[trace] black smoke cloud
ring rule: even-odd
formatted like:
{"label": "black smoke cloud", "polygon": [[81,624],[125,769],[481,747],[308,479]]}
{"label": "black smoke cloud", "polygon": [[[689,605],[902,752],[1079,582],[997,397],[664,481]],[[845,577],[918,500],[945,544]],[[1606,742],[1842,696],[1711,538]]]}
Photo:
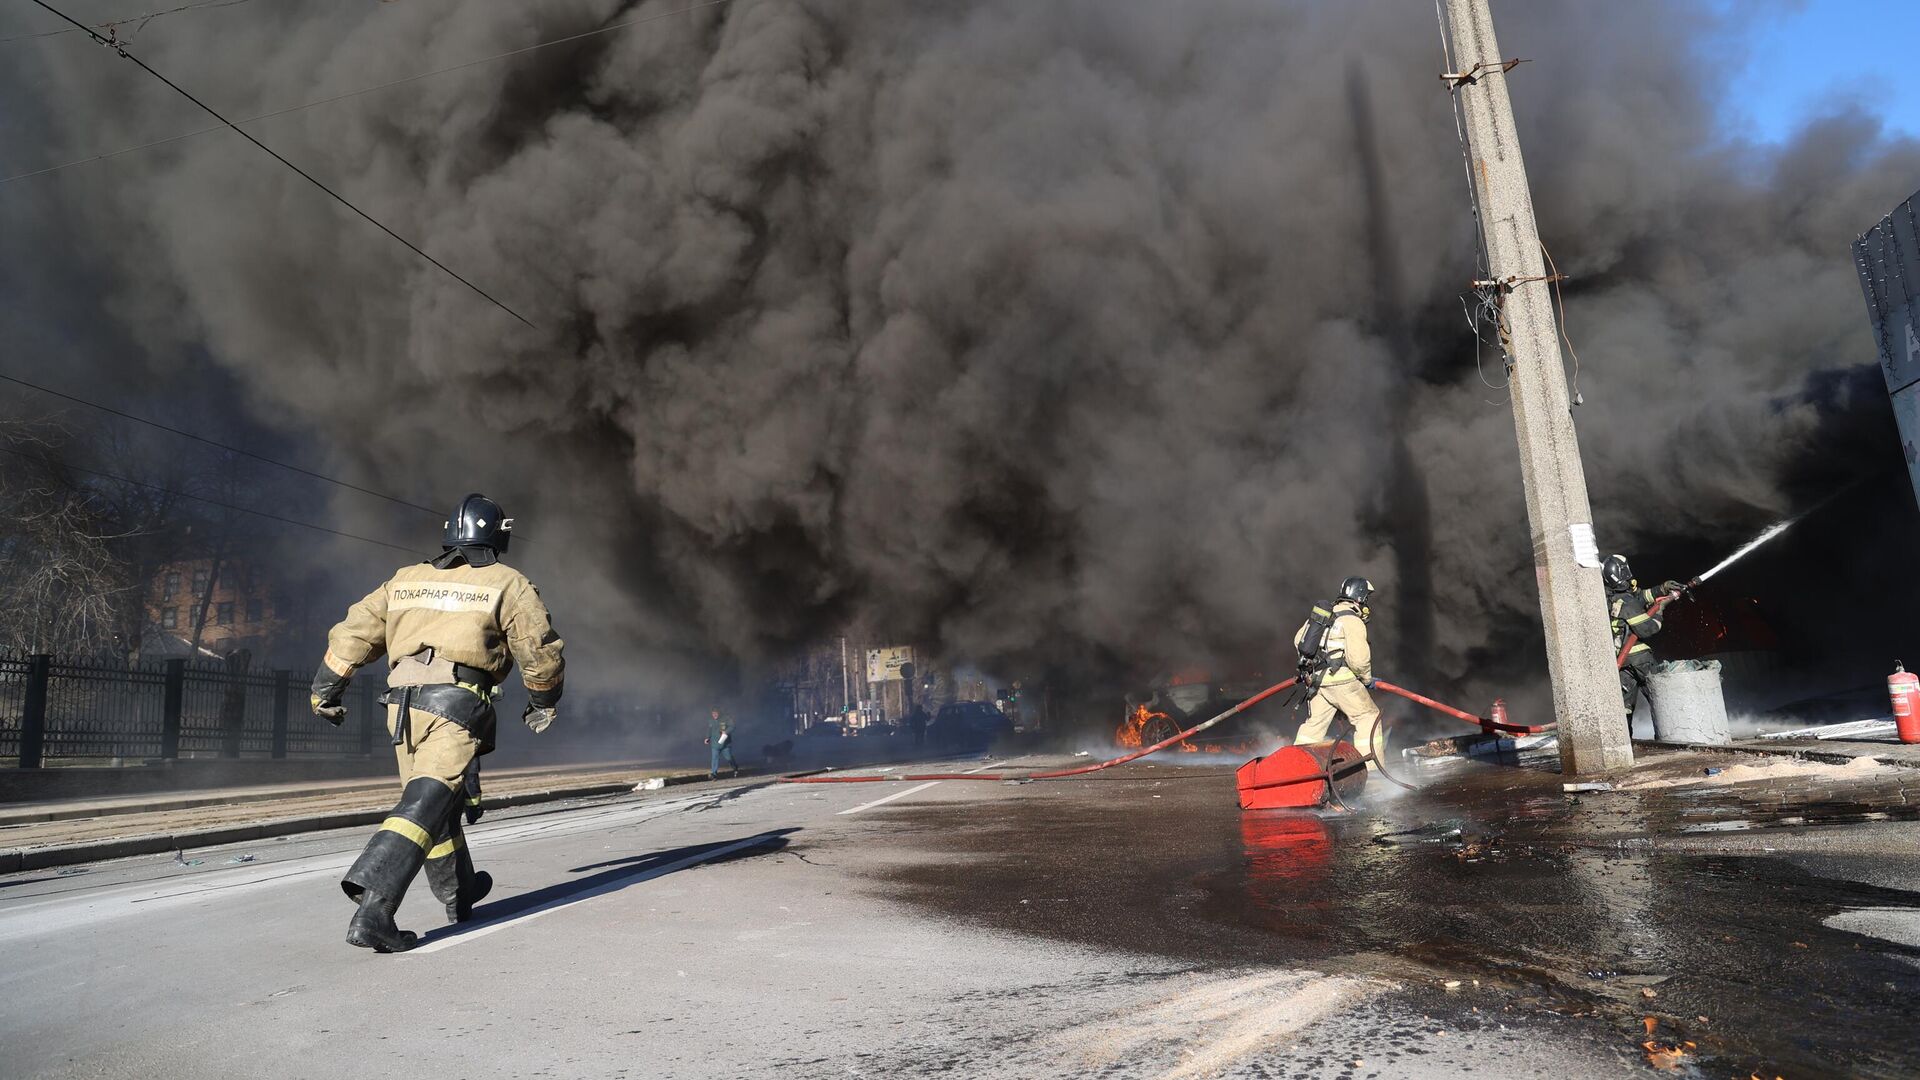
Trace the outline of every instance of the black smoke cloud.
{"label": "black smoke cloud", "polygon": [[[1385,586],[1382,650],[1392,657],[1401,544],[1428,547],[1434,655],[1404,661],[1459,689],[1542,680],[1525,518],[1509,411],[1476,365],[1457,300],[1475,270],[1468,196],[1431,13],[1421,5],[1212,0],[745,0],[673,15],[686,2],[409,3],[248,6],[154,21],[132,47],[226,111],[249,115],[635,17],[666,16],[628,29],[265,121],[250,130],[539,324],[531,331],[434,271],[229,134],[206,135],[23,184],[58,184],[62,238],[35,257],[102,268],[101,306],[148,347],[124,358],[129,378],[217,363],[240,377],[252,413],[323,442],[335,469],[408,492],[497,494],[526,525],[522,556],[581,646],[619,675],[687,672],[714,655],[754,664],[855,617],[980,661],[1132,668],[1271,656],[1308,603],[1356,572]],[[1920,151],[1843,112],[1775,150],[1721,139],[1718,4],[1629,1],[1502,4],[1502,46],[1534,61],[1512,75],[1544,235],[1563,271],[1585,405],[1578,417],[1600,535],[1613,548],[1676,534],[1731,540],[1792,506],[1784,476],[1830,444],[1808,376],[1873,362],[1847,242],[1920,181]],[[193,129],[204,120],[111,54],[70,35],[33,44],[7,93],[45,116],[47,161]]]}

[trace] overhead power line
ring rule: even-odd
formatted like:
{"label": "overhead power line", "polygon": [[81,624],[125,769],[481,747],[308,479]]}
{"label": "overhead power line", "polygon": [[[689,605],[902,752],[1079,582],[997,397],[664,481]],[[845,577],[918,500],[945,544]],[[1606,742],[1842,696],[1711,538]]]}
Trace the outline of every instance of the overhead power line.
{"label": "overhead power line", "polygon": [[223,450],[331,484],[444,518],[442,511],[420,504],[224,443],[175,427],[0,372],[0,380],[18,385]]}
{"label": "overhead power line", "polygon": [[[92,28],[111,32],[124,25],[137,23],[142,25],[156,18],[195,10],[236,6],[251,2],[251,0],[203,0],[197,2],[94,24]],[[0,44],[58,36],[81,31],[70,27],[56,30],[16,35],[0,39]]]}
{"label": "overhead power line", "polygon": [[[232,504],[98,470],[83,468],[58,459],[29,453],[0,445],[0,452],[34,462],[50,468],[58,468],[130,485],[285,524],[418,555],[423,553],[416,549]],[[68,481],[66,485],[75,490],[83,490]]]}
{"label": "overhead power line", "polygon": [[316,178],[236,125],[214,109],[131,53],[124,45],[106,38],[42,0],[32,0],[35,4],[85,32],[96,42],[113,50],[120,56],[129,60],[245,139],[305,179],[335,200],[475,293],[531,329],[536,326],[513,309],[388,227]]}
{"label": "overhead power line", "polygon": [[[661,20],[731,3],[734,0],[708,0],[682,9],[631,19],[492,55],[258,114],[238,120],[233,124],[244,125],[350,99],[374,92],[572,42],[641,24]],[[179,134],[35,170],[0,177],[1,185],[115,157],[225,129],[226,124],[208,126]],[[75,32],[71,28],[56,33]]]}

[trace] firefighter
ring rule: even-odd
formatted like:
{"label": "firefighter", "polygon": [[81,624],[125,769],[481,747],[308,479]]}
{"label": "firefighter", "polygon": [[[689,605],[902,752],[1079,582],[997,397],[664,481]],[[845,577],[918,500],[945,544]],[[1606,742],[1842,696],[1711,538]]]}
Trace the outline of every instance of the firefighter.
{"label": "firefighter", "polygon": [[[1368,758],[1368,768],[1378,768],[1371,756],[1377,748],[1373,745],[1380,711],[1368,692],[1375,683],[1366,626],[1371,613],[1369,601],[1375,590],[1368,578],[1353,576],[1342,582],[1339,598],[1330,608],[1318,608],[1295,636],[1294,642],[1302,657],[1302,674],[1309,688],[1309,715],[1293,739],[1296,745],[1326,740],[1336,712],[1344,716],[1354,727],[1354,743]],[[1309,641],[1310,631],[1318,641]]]}
{"label": "firefighter", "polygon": [[731,721],[718,707],[710,709],[709,732],[705,742],[711,748],[709,780],[717,779],[723,755],[734,777],[738,777],[739,770],[732,748]]}
{"label": "firefighter", "polygon": [[406,567],[354,605],[329,634],[327,652],[312,684],[313,712],[338,726],[346,716],[342,699],[355,670],[386,655],[389,665],[385,703],[402,786],[401,798],[342,881],[342,889],[359,906],[349,925],[347,943],[384,952],[401,952],[415,945],[416,935],[395,926],[395,912],[415,874],[424,866],[434,895],[445,905],[449,921],[463,921],[491,887],[491,876],[474,871],[461,828],[461,815],[478,810],[478,757],[493,750],[496,720],[493,704],[499,685],[517,662],[530,699],[521,719],[536,735],[552,724],[563,687],[563,644],[536,589],[523,575],[498,560],[507,550],[513,524],[489,498],[473,493],[462,500],[446,523],[441,556]]}
{"label": "firefighter", "polygon": [[[1652,701],[1646,677],[1657,662],[1646,640],[1660,632],[1663,626],[1661,611],[1665,600],[1680,594],[1684,588],[1679,582],[1667,581],[1657,590],[1640,590],[1625,556],[1617,553],[1608,556],[1603,564],[1603,580],[1606,587],[1614,649],[1617,658],[1623,649],[1627,650],[1624,659],[1617,661],[1626,719],[1630,729],[1638,695],[1645,694],[1650,708]],[[1635,639],[1630,649],[1626,646],[1629,636]]]}

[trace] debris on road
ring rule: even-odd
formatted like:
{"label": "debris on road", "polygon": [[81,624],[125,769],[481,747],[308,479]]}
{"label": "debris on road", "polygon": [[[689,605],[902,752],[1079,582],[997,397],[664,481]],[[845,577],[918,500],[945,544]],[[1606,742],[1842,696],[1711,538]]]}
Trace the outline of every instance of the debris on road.
{"label": "debris on road", "polygon": [[1611,791],[1615,786],[1609,782],[1570,782],[1562,784],[1562,791],[1568,793],[1583,793]]}
{"label": "debris on road", "polygon": [[254,862],[258,856],[250,853],[235,856],[228,861],[233,864],[241,864]]}

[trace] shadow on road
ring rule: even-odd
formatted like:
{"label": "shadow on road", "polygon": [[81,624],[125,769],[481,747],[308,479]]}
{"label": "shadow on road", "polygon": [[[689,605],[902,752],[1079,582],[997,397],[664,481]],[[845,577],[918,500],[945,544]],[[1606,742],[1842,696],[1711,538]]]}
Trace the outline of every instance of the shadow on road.
{"label": "shadow on road", "polygon": [[787,847],[789,835],[799,830],[790,826],[735,839],[692,845],[574,868],[569,873],[599,872],[553,884],[516,896],[480,905],[469,922],[445,927],[420,935],[421,946],[553,910],[699,865],[708,865],[771,853]]}

